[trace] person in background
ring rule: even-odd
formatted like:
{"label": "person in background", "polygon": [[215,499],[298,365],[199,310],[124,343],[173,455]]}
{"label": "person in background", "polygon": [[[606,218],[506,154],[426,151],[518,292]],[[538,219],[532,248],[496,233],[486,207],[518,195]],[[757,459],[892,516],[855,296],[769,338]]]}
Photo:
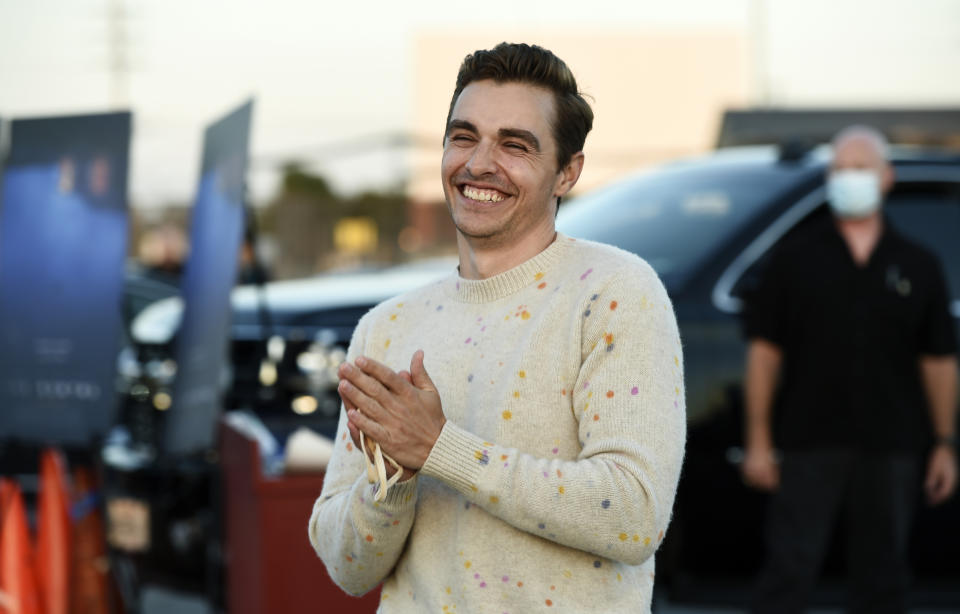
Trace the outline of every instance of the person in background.
{"label": "person in background", "polygon": [[[654,554],[668,526],[682,462],[686,428],[681,343],[672,305],[653,269],[637,257],[615,248],[558,234],[554,225],[559,200],[575,186],[584,164],[583,145],[594,116],[566,65],[551,52],[535,46],[505,43],[467,56],[460,69],[445,128],[441,180],[458,239],[459,268],[443,280],[381,304],[361,319],[354,335],[339,389],[344,401],[335,450],[308,526],[310,539],[334,581],[351,594],[362,594],[382,583],[380,613],[435,612],[649,612],[654,581]],[[369,482],[361,432],[374,451],[398,465],[381,463]]]}
{"label": "person in background", "polygon": [[238,269],[237,284],[255,284],[260,285],[270,281],[271,276],[267,268],[263,263],[257,251],[256,235],[248,229],[245,232],[238,256]]}
{"label": "person in background", "polygon": [[840,132],[833,141],[833,159],[827,179],[827,196],[832,214],[826,223],[802,230],[776,251],[755,295],[748,302],[744,324],[748,342],[745,390],[746,457],[742,469],[746,484],[772,493],[766,526],[767,560],[760,577],[755,613],[800,613],[814,587],[835,520],[845,514],[851,613],[905,612],[906,557],[911,520],[921,483],[929,504],[939,504],[952,495],[957,485],[956,419],[957,387],[956,339],[941,265],[931,252],[898,234],[883,214],[882,201],[894,182],[884,137],[872,128],[854,125]]}

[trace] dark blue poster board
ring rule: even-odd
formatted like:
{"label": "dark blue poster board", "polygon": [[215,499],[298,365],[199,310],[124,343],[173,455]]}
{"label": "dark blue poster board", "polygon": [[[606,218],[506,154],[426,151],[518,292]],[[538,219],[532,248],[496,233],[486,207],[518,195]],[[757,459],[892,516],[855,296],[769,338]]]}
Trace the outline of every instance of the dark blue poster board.
{"label": "dark blue poster board", "polygon": [[210,126],[205,133],[201,175],[193,212],[190,235],[191,248],[181,284],[184,303],[184,312],[177,338],[176,359],[178,366],[171,407],[166,416],[164,450],[170,454],[187,454],[208,449],[213,445],[215,426],[221,410],[221,377],[226,356],[230,322],[230,295],[237,276],[238,258],[244,227],[244,196],[252,102],[249,102]]}
{"label": "dark blue poster board", "polygon": [[129,112],[97,115],[16,120],[10,123],[10,148],[0,193],[0,437],[42,443],[85,444],[114,423],[117,400],[115,383],[128,226],[126,197],[131,118]]}

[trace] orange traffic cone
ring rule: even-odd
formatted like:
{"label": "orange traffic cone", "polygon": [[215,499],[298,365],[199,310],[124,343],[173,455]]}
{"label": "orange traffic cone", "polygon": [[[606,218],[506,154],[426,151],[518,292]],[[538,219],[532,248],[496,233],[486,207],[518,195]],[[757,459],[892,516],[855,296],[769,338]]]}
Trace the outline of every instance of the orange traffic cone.
{"label": "orange traffic cone", "polygon": [[73,529],[70,596],[71,614],[110,614],[110,585],[108,577],[109,567],[106,551],[103,519],[95,503],[96,485],[93,473],[88,468],[78,467],[73,472],[74,491],[75,495],[74,504],[78,512]]}
{"label": "orange traffic cone", "polygon": [[15,486],[15,482],[6,478],[0,477],[0,526],[2,526],[2,522],[9,502],[13,494]]}
{"label": "orange traffic cone", "polygon": [[[2,531],[3,521],[7,514],[7,508],[13,494],[14,484],[11,480],[0,477],[0,534]],[[5,613],[12,607],[10,598],[4,590],[1,582],[0,585],[0,613]],[[0,541],[0,547],[2,547],[2,541]]]}
{"label": "orange traffic cone", "polygon": [[18,484],[11,482],[3,488],[4,509],[0,526],[0,599],[0,614],[41,614],[34,568],[31,539],[22,496]]}
{"label": "orange traffic cone", "polygon": [[37,536],[36,559],[39,589],[44,614],[69,614],[70,521],[69,514],[69,497],[67,488],[64,462],[60,454],[54,449],[45,449],[41,456],[40,471],[40,488],[37,509]]}

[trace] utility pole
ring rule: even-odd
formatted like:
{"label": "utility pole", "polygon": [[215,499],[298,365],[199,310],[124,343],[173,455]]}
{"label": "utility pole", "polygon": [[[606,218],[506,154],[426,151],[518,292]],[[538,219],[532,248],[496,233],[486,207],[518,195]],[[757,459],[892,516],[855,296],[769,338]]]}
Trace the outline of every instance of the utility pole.
{"label": "utility pole", "polygon": [[124,0],[107,0],[109,70],[110,74],[110,104],[117,109],[127,109],[130,103],[129,92],[130,63],[129,54],[129,41],[127,25],[127,14]]}
{"label": "utility pole", "polygon": [[749,25],[750,38],[753,58],[754,78],[754,93],[756,105],[760,107],[770,107],[773,101],[770,81],[768,36],[769,32],[768,17],[768,8],[766,0],[751,0],[750,6]]}

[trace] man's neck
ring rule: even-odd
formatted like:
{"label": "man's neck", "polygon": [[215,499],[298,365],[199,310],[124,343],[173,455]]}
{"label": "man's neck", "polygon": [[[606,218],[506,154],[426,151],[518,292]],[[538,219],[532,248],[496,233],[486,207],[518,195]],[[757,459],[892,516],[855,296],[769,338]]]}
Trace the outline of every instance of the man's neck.
{"label": "man's neck", "polygon": [[460,276],[466,279],[485,279],[507,271],[527,261],[543,251],[553,243],[557,234],[552,224],[507,245],[493,239],[482,239],[467,237],[458,233],[459,270]]}
{"label": "man's neck", "polygon": [[882,216],[879,211],[863,219],[848,219],[836,218],[836,226],[851,253],[855,263],[860,266],[864,266],[869,260],[883,232],[884,227]]}

